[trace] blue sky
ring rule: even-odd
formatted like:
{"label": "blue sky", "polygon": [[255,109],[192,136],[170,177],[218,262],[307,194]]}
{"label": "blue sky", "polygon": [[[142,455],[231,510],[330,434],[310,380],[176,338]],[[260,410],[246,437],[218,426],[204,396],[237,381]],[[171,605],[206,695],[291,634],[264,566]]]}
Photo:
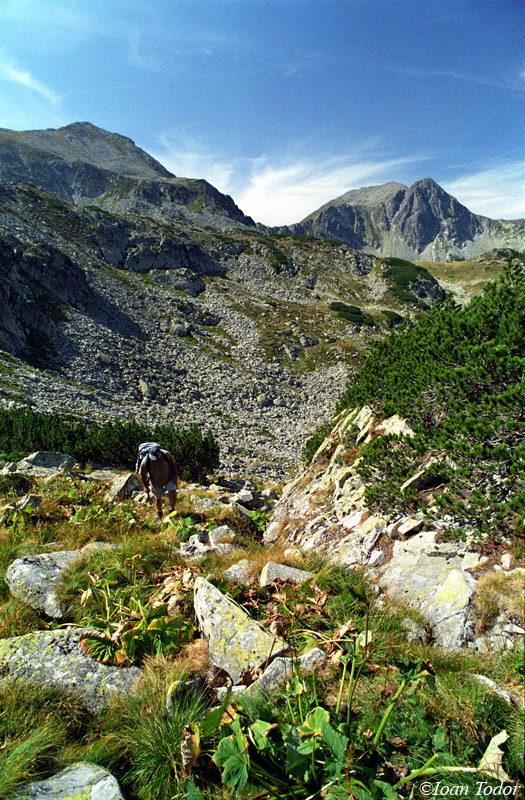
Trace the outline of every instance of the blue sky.
{"label": "blue sky", "polygon": [[525,2],[518,0],[165,0],[0,0],[0,127],[22,130],[59,127],[75,121],[87,121],[129,137],[180,177],[204,178],[232,197],[245,213],[268,225],[295,223],[327,201],[352,188],[394,180],[408,184],[429,175],[474,212],[497,218],[525,217],[524,160],[525,40]]}

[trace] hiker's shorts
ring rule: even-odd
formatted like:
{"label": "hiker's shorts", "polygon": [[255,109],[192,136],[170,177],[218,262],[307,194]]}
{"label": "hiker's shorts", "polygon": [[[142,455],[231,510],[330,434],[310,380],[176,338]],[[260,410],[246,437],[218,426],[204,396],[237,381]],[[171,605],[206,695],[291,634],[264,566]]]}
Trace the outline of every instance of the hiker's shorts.
{"label": "hiker's shorts", "polygon": [[154,496],[158,499],[164,497],[167,492],[172,491],[176,491],[177,487],[173,480],[169,480],[165,486],[156,487],[152,485],[151,490]]}

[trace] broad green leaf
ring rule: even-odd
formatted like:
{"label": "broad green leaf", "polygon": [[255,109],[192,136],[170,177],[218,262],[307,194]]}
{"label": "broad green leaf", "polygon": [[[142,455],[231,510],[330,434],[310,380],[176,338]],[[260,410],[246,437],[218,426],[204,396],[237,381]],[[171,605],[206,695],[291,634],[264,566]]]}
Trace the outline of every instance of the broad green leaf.
{"label": "broad green leaf", "polygon": [[299,696],[304,693],[305,689],[303,681],[294,676],[287,683],[287,692],[293,696]]}
{"label": "broad green leaf", "polygon": [[229,704],[232,690],[229,686],[226,695],[220,707],[214,709],[206,714],[200,723],[202,738],[206,738],[213,733],[219,728],[224,713]]}
{"label": "broad green leaf", "polygon": [[323,724],[329,724],[330,720],[329,713],[325,708],[317,707],[307,714],[303,725],[298,726],[298,731],[301,738],[314,736],[317,738],[322,738],[323,734],[322,732]]}
{"label": "broad green leaf", "polygon": [[448,736],[444,728],[438,728],[434,734],[432,739],[433,749],[436,751],[445,750],[448,744],[449,740]]}
{"label": "broad green leaf", "polygon": [[356,647],[362,649],[366,648],[371,641],[372,641],[373,635],[372,631],[368,630],[369,631],[363,631],[357,636],[356,641]]}
{"label": "broad green leaf", "polygon": [[286,758],[285,767],[288,774],[300,780],[303,780],[310,763],[310,755],[299,752],[299,748],[302,743],[296,728],[292,728],[289,732],[286,738]]}
{"label": "broad green leaf", "polygon": [[348,738],[332,728],[331,724],[327,723],[322,726],[323,739],[324,745],[330,752],[333,759],[328,758],[325,762],[325,771],[331,778],[336,778],[341,776],[345,766],[346,760],[346,753],[349,740]]}
{"label": "broad green leaf", "polygon": [[258,720],[249,727],[250,735],[254,744],[259,751],[263,751],[269,749],[274,749],[273,743],[269,740],[268,736],[271,731],[277,728],[277,724],[272,724],[262,720]]}
{"label": "broad green leaf", "polygon": [[212,759],[218,766],[223,767],[222,781],[231,788],[242,789],[248,778],[248,770],[250,762],[248,751],[248,741],[244,734],[240,731],[236,731],[230,736],[226,737],[220,741],[218,748],[212,757]]}
{"label": "broad green leaf", "polygon": [[379,794],[374,796],[381,798],[385,798],[387,800],[400,800],[400,795],[395,791],[391,785],[383,781],[377,780],[373,780],[372,784],[380,790]]}

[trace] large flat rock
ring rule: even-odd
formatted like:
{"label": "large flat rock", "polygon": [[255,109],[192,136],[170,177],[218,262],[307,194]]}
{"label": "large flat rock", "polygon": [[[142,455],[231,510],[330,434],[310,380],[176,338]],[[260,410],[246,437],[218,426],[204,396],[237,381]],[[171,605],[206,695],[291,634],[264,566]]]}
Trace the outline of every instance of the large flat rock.
{"label": "large flat rock", "polygon": [[95,713],[110,703],[113,696],[126,694],[134,689],[141,676],[141,670],[136,667],[126,667],[120,668],[105,665],[85,655],[79,648],[80,635],[88,629],[77,628],[52,631],[37,631],[18,637],[0,639],[0,676],[9,677],[39,685],[49,685],[65,692],[69,692],[79,697],[90,712]]}
{"label": "large flat rock", "polygon": [[196,578],[195,585],[194,605],[199,626],[209,645],[209,657],[213,664],[226,670],[231,677],[234,684],[240,683],[244,670],[263,667],[269,659],[283,654],[287,649],[286,643],[280,638],[276,638],[253,620],[240,608],[214,586],[203,578]]}

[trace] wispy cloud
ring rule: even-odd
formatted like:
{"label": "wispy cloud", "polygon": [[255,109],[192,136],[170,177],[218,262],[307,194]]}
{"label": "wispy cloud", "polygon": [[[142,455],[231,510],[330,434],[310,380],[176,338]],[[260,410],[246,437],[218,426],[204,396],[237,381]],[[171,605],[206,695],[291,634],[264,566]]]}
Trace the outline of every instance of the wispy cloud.
{"label": "wispy cloud", "polygon": [[23,87],[37,94],[49,102],[55,107],[60,99],[59,95],[32,75],[29,71],[22,69],[12,63],[0,53],[0,79]]}
{"label": "wispy cloud", "polygon": [[230,194],[243,211],[258,221],[271,226],[296,223],[323,204],[351,189],[359,187],[371,182],[380,183],[399,179],[400,172],[409,164],[425,161],[425,155],[414,155],[400,158],[376,157],[369,156],[353,160],[346,158],[309,159],[305,158],[289,159],[280,161],[268,157],[228,159],[208,150],[192,136],[182,131],[174,135],[173,131],[161,137],[162,149],[152,154],[178,177],[203,177],[224,193]]}
{"label": "wispy cloud", "polygon": [[46,0],[45,4],[37,0],[3,0],[0,4],[0,22],[10,26],[10,30],[24,34],[27,42],[30,42],[32,53],[47,52],[59,46],[62,51],[71,50],[93,35],[103,35],[109,25],[98,19],[95,12],[76,0]]}
{"label": "wispy cloud", "polygon": [[490,76],[485,76],[452,70],[430,70],[415,68],[401,68],[391,67],[388,71],[398,74],[423,78],[441,77],[448,78],[481,86],[487,86],[506,90],[519,91],[525,91],[525,86],[523,82],[525,75],[525,69],[520,73],[519,77],[511,76],[506,79],[500,79]]}
{"label": "wispy cloud", "polygon": [[496,219],[508,219],[525,218],[525,161],[514,161],[509,163],[498,164],[472,173],[461,176],[451,181],[442,181],[443,188],[455,197],[472,211]]}
{"label": "wispy cloud", "polygon": [[216,152],[206,149],[204,145],[184,128],[178,130],[173,129],[159,136],[161,148],[158,152],[152,152],[153,156],[179,177],[198,178],[203,178],[225,193],[229,193],[235,182],[235,174],[238,169],[238,161],[226,159]]}

